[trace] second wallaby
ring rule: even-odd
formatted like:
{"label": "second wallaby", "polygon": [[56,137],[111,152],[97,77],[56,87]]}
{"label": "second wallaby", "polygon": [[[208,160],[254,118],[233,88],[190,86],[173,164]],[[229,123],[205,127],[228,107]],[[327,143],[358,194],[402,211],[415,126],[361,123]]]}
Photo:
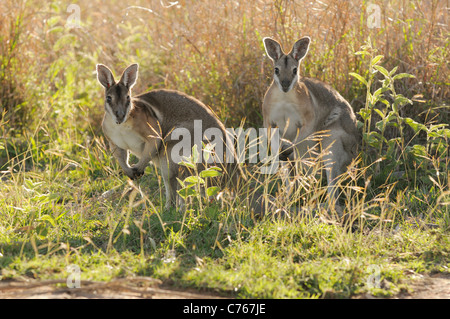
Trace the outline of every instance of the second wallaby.
{"label": "second wallaby", "polygon": [[265,95],[262,107],[264,127],[278,127],[283,138],[289,142],[295,152],[288,152],[290,159],[314,156],[314,150],[317,145],[317,141],[310,138],[314,133],[323,132],[320,144],[327,153],[324,157],[329,195],[334,200],[337,196],[334,186],[339,175],[343,174],[350,163],[357,154],[359,139],[355,115],[349,103],[335,90],[330,86],[318,80],[299,76],[299,64],[308,52],[310,41],[310,37],[303,37],[295,43],[290,53],[286,54],[277,41],[270,38],[264,38],[263,40],[267,55],[272,59],[274,66],[273,81]]}
{"label": "second wallaby", "polygon": [[[127,176],[133,179],[142,176],[147,165],[151,161],[161,170],[166,192],[166,208],[184,203],[177,193],[178,183],[177,178],[182,178],[183,167],[179,165],[179,161],[173,159],[177,152],[174,148],[180,141],[180,136],[174,136],[173,132],[179,129],[188,133],[189,141],[189,149],[194,143],[194,136],[200,136],[201,142],[209,143],[205,136],[205,131],[213,129],[220,136],[215,139],[216,144],[222,143],[222,150],[226,148],[228,159],[233,156],[235,160],[225,165],[225,154],[215,154],[218,159],[223,172],[222,184],[232,181],[231,185],[236,185],[242,172],[235,156],[234,150],[226,147],[232,144],[227,140],[226,130],[221,122],[208,107],[196,99],[178,91],[162,89],[152,91],[132,97],[131,90],[138,77],[138,64],[131,64],[124,72],[117,83],[110,69],[104,65],[97,64],[97,79],[105,89],[105,113],[102,125],[103,131],[109,141],[112,152]],[[129,151],[139,158],[138,163],[130,166],[128,162]],[[198,165],[198,172],[206,167],[204,159]],[[197,123],[202,123],[200,128]]]}

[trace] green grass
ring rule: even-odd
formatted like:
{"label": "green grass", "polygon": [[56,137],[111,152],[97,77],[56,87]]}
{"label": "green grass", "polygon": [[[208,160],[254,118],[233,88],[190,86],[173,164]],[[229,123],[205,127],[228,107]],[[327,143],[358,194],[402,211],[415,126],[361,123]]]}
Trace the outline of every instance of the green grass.
{"label": "green grass", "polygon": [[[65,29],[66,6],[58,1],[33,6],[31,2],[6,1],[1,27],[0,94],[0,279],[66,279],[69,275],[67,266],[75,264],[81,268],[81,280],[108,281],[118,277],[147,276],[160,279],[168,285],[218,292],[224,295],[242,298],[346,298],[365,293],[381,296],[391,296],[409,288],[411,271],[418,273],[450,272],[450,218],[448,100],[448,31],[440,24],[445,15],[436,0],[431,7],[416,8],[417,3],[404,4],[394,1],[384,9],[393,22],[371,30],[365,27],[364,2],[360,13],[350,8],[355,2],[324,1],[328,9],[295,6],[288,2],[244,3],[237,9],[224,3],[219,11],[210,1],[179,1],[179,7],[162,8],[158,2],[147,4],[157,15],[144,10],[130,9],[122,2],[107,6],[80,0],[82,29]],[[108,149],[99,125],[102,115],[102,90],[95,77],[95,63],[107,63],[118,72],[131,61],[140,63],[140,75],[135,93],[162,87],[183,90],[210,105],[227,126],[261,127],[262,119],[260,109],[263,95],[270,82],[271,62],[263,56],[262,36],[273,36],[282,41],[286,50],[300,36],[296,30],[313,38],[310,52],[303,62],[302,74],[330,82],[352,103],[365,136],[359,163],[341,182],[343,189],[342,204],[353,224],[337,225],[321,206],[326,190],[320,171],[321,162],[314,163],[310,176],[300,175],[304,186],[292,198],[280,204],[286,210],[301,210],[284,217],[270,213],[263,217],[254,215],[245,200],[254,186],[244,185],[235,198],[224,197],[223,202],[192,201],[185,213],[164,209],[163,180],[154,167],[148,167],[144,178],[132,183],[123,175]],[[275,175],[255,185],[281,200],[282,189]],[[411,73],[415,78],[407,77],[392,81],[397,73]],[[371,84],[366,86],[348,73],[358,74]],[[383,71],[397,68],[388,82]],[[366,54],[355,55],[365,43]],[[377,55],[384,55],[375,63],[371,63]],[[250,166],[249,177],[257,177]],[[367,47],[367,35],[373,40]],[[373,97],[380,87],[383,92]]]}
{"label": "green grass", "polygon": [[[398,193],[395,200],[378,198],[379,206],[373,208],[372,215],[362,219],[354,232],[342,226],[325,223],[311,211],[291,218],[275,218],[270,216],[260,219],[253,218],[248,209],[235,203],[227,203],[224,209],[215,203],[199,212],[194,204],[184,215],[174,210],[164,212],[161,208],[159,180],[152,168],[148,168],[147,175],[135,185],[130,185],[126,177],[118,176],[116,166],[112,173],[85,173],[81,166],[63,171],[53,171],[54,177],[47,170],[16,173],[2,183],[0,253],[1,279],[65,279],[69,275],[65,267],[74,263],[81,268],[81,280],[103,280],[131,276],[150,276],[177,287],[186,287],[218,292],[226,295],[247,298],[344,298],[367,292],[380,296],[389,296],[407,289],[409,270],[420,273],[448,271],[450,247],[448,227],[442,216],[430,217],[436,227],[424,225],[426,218],[416,216],[418,212],[433,207],[424,201],[432,199],[422,192]],[[379,287],[370,287],[367,283],[373,272],[373,267],[379,271]],[[395,216],[394,220],[378,221],[378,208],[387,216]],[[89,167],[102,166],[107,160],[95,162],[91,159]],[[80,148],[78,156],[87,155],[88,150]],[[64,162],[64,158],[59,158],[52,164],[59,168],[58,161]],[[101,195],[107,190],[113,190],[107,195]]]}

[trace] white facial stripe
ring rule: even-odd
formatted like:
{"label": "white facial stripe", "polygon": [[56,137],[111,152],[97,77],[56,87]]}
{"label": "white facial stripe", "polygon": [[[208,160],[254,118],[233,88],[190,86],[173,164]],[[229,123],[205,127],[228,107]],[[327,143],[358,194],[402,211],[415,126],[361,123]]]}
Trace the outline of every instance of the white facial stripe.
{"label": "white facial stripe", "polygon": [[[298,74],[296,74],[291,83],[287,92],[284,93],[286,93],[290,91],[294,87],[298,80]],[[283,89],[283,88],[277,75],[274,75],[274,80],[280,90],[284,92]]]}
{"label": "white facial stripe", "polygon": [[131,109],[129,105],[126,110],[125,116],[123,122],[121,123],[125,123],[127,121],[129,114],[130,109]]}
{"label": "white facial stripe", "polygon": [[117,122],[117,120],[112,109],[111,110],[111,105],[110,107],[109,103],[105,102],[105,107],[107,111],[112,117],[115,123]]}
{"label": "white facial stripe", "polygon": [[298,75],[297,73],[292,81],[290,87],[289,85],[288,93],[294,86],[296,82],[297,84],[298,79]]}
{"label": "white facial stripe", "polygon": [[274,80],[280,90],[282,90],[282,87],[279,79],[277,75],[274,75]]}
{"label": "white facial stripe", "polygon": [[[112,117],[116,124],[118,119],[117,119],[109,103],[105,102],[106,109],[107,111]],[[127,121],[131,107],[129,106],[128,106],[126,111],[125,116],[122,122],[120,123],[125,123]]]}

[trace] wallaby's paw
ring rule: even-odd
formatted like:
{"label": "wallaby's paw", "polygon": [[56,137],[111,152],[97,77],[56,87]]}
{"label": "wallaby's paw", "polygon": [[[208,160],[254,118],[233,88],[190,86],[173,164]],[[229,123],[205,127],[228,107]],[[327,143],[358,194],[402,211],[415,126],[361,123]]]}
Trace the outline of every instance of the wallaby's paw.
{"label": "wallaby's paw", "polygon": [[291,142],[285,139],[281,139],[281,144],[279,156],[279,160],[283,161],[287,161],[291,157],[293,152],[294,152],[294,144]]}
{"label": "wallaby's paw", "polygon": [[144,170],[141,169],[136,167],[132,167],[132,172],[130,178],[134,180],[139,178],[144,175]]}

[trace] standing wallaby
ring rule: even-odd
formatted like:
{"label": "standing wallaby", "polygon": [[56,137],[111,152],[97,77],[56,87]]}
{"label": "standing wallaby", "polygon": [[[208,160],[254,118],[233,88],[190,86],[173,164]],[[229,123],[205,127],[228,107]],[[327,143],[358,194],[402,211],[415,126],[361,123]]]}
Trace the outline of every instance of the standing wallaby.
{"label": "standing wallaby", "polygon": [[[178,128],[188,133],[190,139],[189,146],[193,145],[194,135],[199,136],[203,143],[209,142],[204,137],[205,131],[213,129],[222,135],[219,140],[215,139],[216,144],[228,145],[225,128],[208,107],[194,98],[180,92],[172,90],[155,90],[133,97],[131,95],[131,89],[134,85],[138,76],[138,64],[132,64],[124,71],[119,81],[115,81],[112,73],[109,68],[101,64],[97,64],[97,74],[98,80],[105,89],[105,113],[102,125],[103,131],[109,141],[112,152],[127,176],[133,179],[142,176],[147,165],[151,161],[161,169],[166,191],[166,208],[182,203],[181,199],[176,192],[178,184],[177,177],[181,178],[182,167],[173,159],[175,151],[174,147],[179,143],[179,136],[173,136],[173,132]],[[242,173],[234,152],[230,154],[235,161],[228,165],[221,166],[226,181],[232,179],[234,186],[237,179]],[[130,166],[128,161],[129,150],[140,159],[138,163]],[[205,168],[204,160],[198,164],[198,172]],[[223,154],[215,154],[220,157],[220,163],[225,163]],[[227,149],[227,153],[235,150]],[[199,129],[198,123],[202,123]]]}
{"label": "standing wallaby", "polygon": [[322,132],[321,148],[328,151],[324,157],[327,178],[328,192],[330,199],[336,200],[336,191],[334,187],[337,177],[343,173],[356,155],[359,141],[355,115],[350,105],[338,92],[328,85],[315,79],[301,77],[299,71],[299,63],[307,54],[310,42],[310,37],[304,37],[297,41],[289,54],[285,54],[277,41],[267,37],[263,39],[267,55],[272,59],[274,66],[274,76],[273,81],[265,95],[262,107],[264,127],[278,127],[283,138],[294,148],[295,152],[288,152],[290,159],[314,156],[313,150],[318,142],[310,137],[317,132]]}

